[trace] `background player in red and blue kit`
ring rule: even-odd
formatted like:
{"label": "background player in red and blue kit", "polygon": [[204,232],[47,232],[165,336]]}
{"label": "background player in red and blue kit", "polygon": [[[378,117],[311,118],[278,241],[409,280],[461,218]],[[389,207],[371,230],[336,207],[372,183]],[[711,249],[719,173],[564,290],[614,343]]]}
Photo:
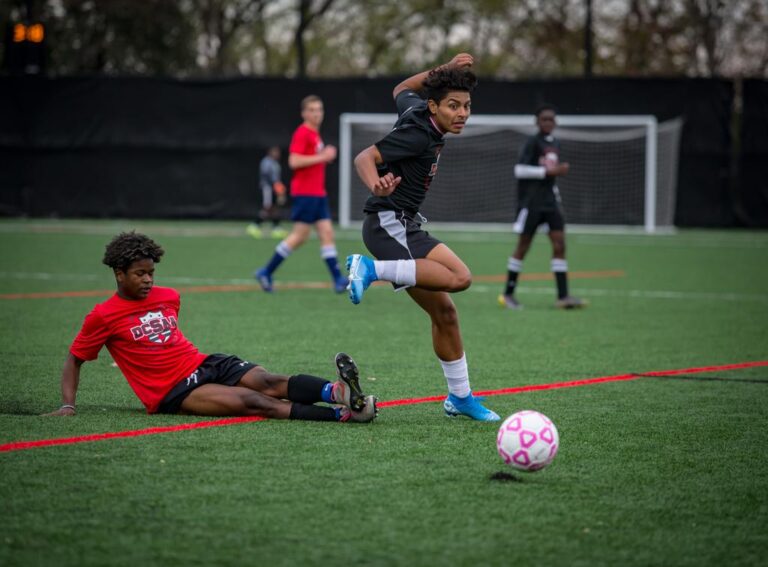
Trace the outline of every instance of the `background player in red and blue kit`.
{"label": "background player in red and blue kit", "polygon": [[[261,416],[270,418],[327,421],[372,421],[376,415],[375,398],[361,393],[357,366],[347,354],[339,353],[335,358],[340,381],[332,382],[314,376],[299,374],[291,376],[272,374],[259,365],[232,356],[220,354],[204,355],[179,330],[180,295],[175,289],[154,286],[155,266],[165,251],[145,235],[130,232],[118,235],[107,245],[103,263],[113,269],[118,291],[106,301],[95,306],[86,317],[82,327],[70,348],[61,377],[62,405],[53,415],[73,415],[82,362],[96,359],[102,347],[106,347],[148,413],[181,413],[211,416]],[[324,401],[337,407],[313,405]]]}
{"label": "background player in red and blue kit", "polygon": [[[364,208],[363,240],[376,261],[357,253],[347,259],[350,283],[350,298],[355,305],[360,302],[365,291],[372,282],[378,280],[390,281],[398,288],[405,288],[410,296],[431,317],[433,347],[443,369],[449,393],[443,405],[448,416],[464,415],[480,421],[496,421],[500,416],[485,407],[472,395],[457,310],[449,294],[467,289],[471,283],[471,274],[467,266],[450,248],[421,229],[421,217],[418,210],[437,171],[445,133],[460,134],[470,114],[471,95],[477,80],[470,70],[473,60],[470,54],[459,54],[443,66],[414,75],[396,86],[393,92],[399,117],[392,131],[380,141],[362,151],[354,160],[358,174],[371,193]],[[426,101],[416,92],[424,90]]]}
{"label": "background player in red and blue kit", "polygon": [[567,175],[570,165],[559,160],[560,144],[553,134],[556,123],[556,110],[553,105],[543,104],[535,112],[538,133],[528,138],[520,152],[515,170],[518,181],[518,215],[514,228],[520,235],[516,249],[508,260],[507,282],[503,294],[498,297],[500,305],[512,309],[518,309],[522,307],[514,295],[519,274],[522,270],[523,260],[529,250],[538,227],[542,224],[548,224],[552,250],[551,269],[555,276],[557,291],[556,307],[567,309],[583,307],[585,302],[568,294],[567,263],[565,256],[565,224],[560,195],[556,183],[556,176]]}
{"label": "background player in red and blue kit", "polygon": [[336,159],[337,151],[334,146],[324,144],[319,132],[324,116],[323,100],[313,94],[304,98],[301,103],[301,115],[304,121],[294,132],[289,149],[289,166],[294,172],[291,182],[290,192],[292,200],[291,219],[294,223],[291,233],[278,244],[272,257],[268,263],[253,274],[263,289],[268,292],[273,292],[273,274],[285,259],[308,239],[314,225],[321,243],[321,256],[327,265],[333,281],[334,290],[338,293],[345,292],[347,285],[347,278],[343,277],[339,269],[333,229],[325,186],[325,165]]}

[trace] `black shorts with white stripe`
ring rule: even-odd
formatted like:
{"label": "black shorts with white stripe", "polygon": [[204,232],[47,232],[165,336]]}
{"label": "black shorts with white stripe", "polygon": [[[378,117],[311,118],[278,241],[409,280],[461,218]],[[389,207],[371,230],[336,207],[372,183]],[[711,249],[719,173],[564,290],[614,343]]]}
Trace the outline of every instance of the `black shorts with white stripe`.
{"label": "black shorts with white stripe", "polygon": [[421,223],[413,219],[407,212],[388,210],[366,214],[362,231],[363,241],[370,252],[377,260],[405,260],[425,258],[431,250],[442,242],[433,237],[427,232],[421,229]]}
{"label": "black shorts with white stripe", "polygon": [[522,208],[519,212],[513,229],[517,233],[528,235],[533,235],[541,224],[547,224],[550,231],[564,230],[565,225],[564,216],[561,209],[558,207],[554,209],[534,209]]}
{"label": "black shorts with white stripe", "polygon": [[159,413],[175,414],[180,411],[182,403],[190,394],[196,388],[208,383],[236,386],[247,372],[258,365],[232,355],[216,353],[208,356],[192,374],[180,380],[163,399],[157,411]]}

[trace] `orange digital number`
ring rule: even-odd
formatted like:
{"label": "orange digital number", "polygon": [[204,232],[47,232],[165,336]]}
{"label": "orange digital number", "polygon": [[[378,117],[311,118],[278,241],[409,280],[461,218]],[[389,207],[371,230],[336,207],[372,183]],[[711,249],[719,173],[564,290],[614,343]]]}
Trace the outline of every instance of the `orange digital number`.
{"label": "orange digital number", "polygon": [[20,43],[26,40],[26,25],[18,23],[13,26],[13,43]]}
{"label": "orange digital number", "polygon": [[29,42],[36,43],[41,43],[44,39],[45,35],[44,26],[39,23],[29,26],[27,33],[27,38]]}

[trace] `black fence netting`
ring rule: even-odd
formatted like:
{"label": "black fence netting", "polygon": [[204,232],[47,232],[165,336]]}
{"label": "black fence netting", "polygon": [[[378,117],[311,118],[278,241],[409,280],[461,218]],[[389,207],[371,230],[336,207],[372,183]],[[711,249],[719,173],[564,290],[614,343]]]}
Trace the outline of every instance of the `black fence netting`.
{"label": "black fence netting", "polygon": [[[0,215],[162,218],[249,218],[258,208],[256,193],[259,161],[270,145],[283,147],[284,176],[289,179],[286,156],[291,134],[300,121],[299,103],[304,96],[315,93],[324,99],[326,113],[322,133],[325,143],[338,144],[341,112],[395,112],[390,93],[400,79],[297,80],[248,78],[203,81],[137,77],[83,77],[55,78],[0,76]],[[682,116],[684,123],[681,143],[675,223],[680,226],[731,226],[745,222],[737,210],[748,209],[750,225],[768,226],[765,183],[756,171],[761,159],[765,159],[768,131],[765,81],[745,81],[741,167],[732,167],[731,125],[734,85],[727,80],[598,78],[593,80],[503,81],[482,80],[472,99],[474,113],[530,114],[543,101],[554,103],[562,114],[653,114],[661,121]],[[336,211],[338,167],[328,167],[327,182],[332,208]],[[732,172],[742,172],[734,199]]]}

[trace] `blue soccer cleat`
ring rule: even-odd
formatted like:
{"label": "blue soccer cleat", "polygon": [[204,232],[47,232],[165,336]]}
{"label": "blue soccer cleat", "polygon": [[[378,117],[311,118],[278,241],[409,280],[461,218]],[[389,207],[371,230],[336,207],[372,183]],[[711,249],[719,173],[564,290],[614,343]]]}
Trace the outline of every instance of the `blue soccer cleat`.
{"label": "blue soccer cleat", "polygon": [[465,416],[478,421],[500,421],[500,416],[491,410],[486,408],[471,394],[463,399],[450,393],[444,402],[445,414],[449,417]]}
{"label": "blue soccer cleat", "polygon": [[339,294],[343,293],[347,290],[349,286],[349,282],[348,278],[341,276],[334,283],[334,291]]}
{"label": "blue soccer cleat", "polygon": [[372,283],[378,279],[375,269],[373,261],[369,258],[360,254],[354,254],[347,257],[346,266],[349,273],[349,297],[353,304],[359,304],[365,291]]}
{"label": "blue soccer cleat", "polygon": [[272,276],[263,268],[262,268],[254,272],[253,276],[257,280],[264,292],[271,293],[273,292],[273,285]]}

